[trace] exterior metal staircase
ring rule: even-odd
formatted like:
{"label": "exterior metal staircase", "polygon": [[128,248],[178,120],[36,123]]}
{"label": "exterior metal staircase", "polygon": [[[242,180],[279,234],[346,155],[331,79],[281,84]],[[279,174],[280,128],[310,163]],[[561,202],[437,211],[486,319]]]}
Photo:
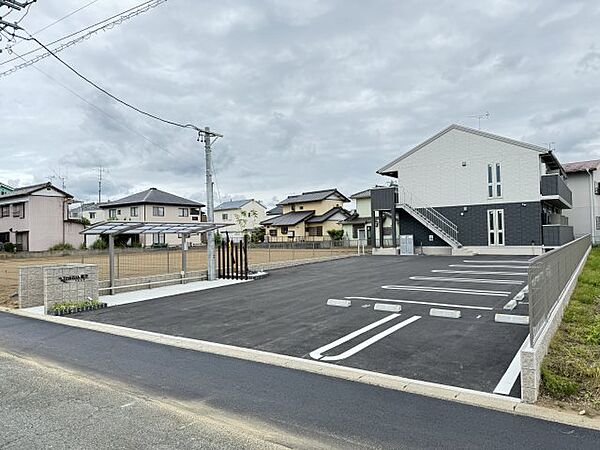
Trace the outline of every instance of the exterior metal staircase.
{"label": "exterior metal staircase", "polygon": [[432,207],[427,206],[424,202],[422,202],[402,186],[398,186],[398,207],[402,208],[418,221],[450,245],[454,249],[463,247],[458,238],[458,226]]}

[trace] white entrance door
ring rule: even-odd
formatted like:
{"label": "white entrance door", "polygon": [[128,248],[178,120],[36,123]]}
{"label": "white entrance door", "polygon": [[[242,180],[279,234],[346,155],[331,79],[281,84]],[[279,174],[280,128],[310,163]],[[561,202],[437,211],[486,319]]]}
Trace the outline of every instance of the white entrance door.
{"label": "white entrance door", "polygon": [[504,209],[495,209],[493,210],[488,210],[487,213],[488,239],[488,245],[493,246],[502,246],[505,244],[504,233]]}

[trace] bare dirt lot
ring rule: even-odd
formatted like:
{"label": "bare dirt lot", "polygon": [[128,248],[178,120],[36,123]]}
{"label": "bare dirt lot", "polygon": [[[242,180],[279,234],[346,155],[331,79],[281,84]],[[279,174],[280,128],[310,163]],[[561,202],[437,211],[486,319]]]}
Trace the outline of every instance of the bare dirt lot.
{"label": "bare dirt lot", "polygon": [[[0,259],[0,306],[17,307],[17,298],[19,267],[25,266],[75,263],[98,264],[100,280],[108,279],[108,252],[83,251],[64,254],[59,253],[51,255],[21,257],[21,255],[12,256]],[[116,255],[116,278],[125,278],[135,276],[177,273],[181,271],[181,249],[174,248],[166,250],[128,250],[118,251]],[[356,251],[352,248],[342,247],[330,249],[306,248],[271,248],[262,247],[248,249],[249,264],[262,264],[271,262],[318,258],[332,255],[352,253]],[[187,262],[188,270],[205,270],[207,265],[206,248],[195,248],[188,251]]]}

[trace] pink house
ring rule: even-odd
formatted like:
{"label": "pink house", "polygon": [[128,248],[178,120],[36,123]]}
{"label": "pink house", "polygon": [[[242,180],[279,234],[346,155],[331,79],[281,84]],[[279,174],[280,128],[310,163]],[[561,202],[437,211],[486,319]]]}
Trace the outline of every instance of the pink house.
{"label": "pink house", "polygon": [[85,228],[82,224],[68,219],[68,204],[72,201],[73,196],[55,187],[50,183],[45,183],[19,188],[0,196],[0,243],[10,242],[16,245],[19,251],[45,251],[57,244],[70,244],[77,247],[83,243],[83,237],[79,233]]}

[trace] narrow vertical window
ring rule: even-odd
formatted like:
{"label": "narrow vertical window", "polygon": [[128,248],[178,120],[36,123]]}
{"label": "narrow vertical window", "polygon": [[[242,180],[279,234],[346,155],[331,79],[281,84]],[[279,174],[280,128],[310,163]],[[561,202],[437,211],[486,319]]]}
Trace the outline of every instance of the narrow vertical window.
{"label": "narrow vertical window", "polygon": [[493,197],[493,169],[491,164],[488,164],[487,178],[488,186],[488,197]]}
{"label": "narrow vertical window", "polygon": [[501,167],[499,163],[496,163],[496,194],[497,198],[502,196],[501,171]]}

